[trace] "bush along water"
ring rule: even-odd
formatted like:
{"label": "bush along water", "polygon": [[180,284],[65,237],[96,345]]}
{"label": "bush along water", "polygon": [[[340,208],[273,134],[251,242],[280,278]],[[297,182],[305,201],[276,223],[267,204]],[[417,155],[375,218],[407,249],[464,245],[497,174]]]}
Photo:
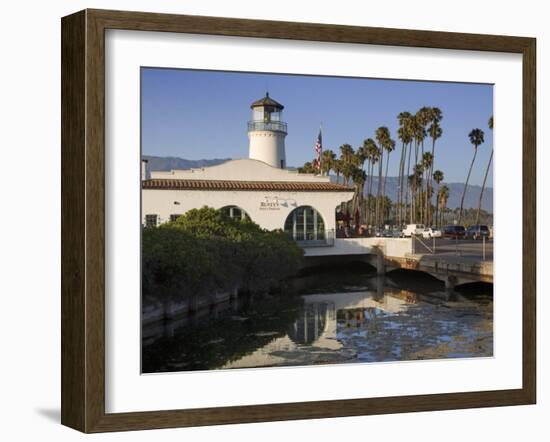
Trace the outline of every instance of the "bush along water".
{"label": "bush along water", "polygon": [[142,307],[161,305],[168,315],[175,303],[186,302],[192,311],[201,299],[210,298],[217,293],[232,293],[238,290],[251,293],[263,293],[275,290],[298,272],[304,253],[287,234],[280,230],[271,231],[263,229],[249,219],[233,219],[216,209],[205,207],[189,211],[175,220],[156,227],[144,227],[142,238]]}

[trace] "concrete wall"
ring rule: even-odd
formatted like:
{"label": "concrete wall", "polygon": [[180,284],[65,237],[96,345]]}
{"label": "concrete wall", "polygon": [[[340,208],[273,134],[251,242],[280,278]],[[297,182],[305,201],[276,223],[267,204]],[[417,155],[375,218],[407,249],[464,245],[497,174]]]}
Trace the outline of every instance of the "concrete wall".
{"label": "concrete wall", "polygon": [[206,206],[218,209],[230,205],[235,205],[245,210],[254,222],[267,229],[283,229],[287,217],[293,209],[303,205],[309,205],[315,208],[322,216],[327,230],[335,229],[335,209],[337,205],[352,198],[354,192],[274,192],[252,191],[223,191],[144,189],[142,193],[142,222],[145,223],[145,214],[155,214],[159,216],[159,223],[167,222],[172,214],[183,214],[191,209]]}
{"label": "concrete wall", "polygon": [[368,254],[376,252],[375,248],[378,247],[385,256],[394,257],[404,257],[412,253],[412,239],[408,238],[336,238],[333,247],[313,247],[305,249],[305,256],[349,255],[358,254]]}

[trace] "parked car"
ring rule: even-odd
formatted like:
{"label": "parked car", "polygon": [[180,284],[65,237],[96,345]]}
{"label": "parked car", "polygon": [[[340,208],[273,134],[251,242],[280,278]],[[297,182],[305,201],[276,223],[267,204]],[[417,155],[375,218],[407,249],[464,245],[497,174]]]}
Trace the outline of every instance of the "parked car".
{"label": "parked car", "polygon": [[474,240],[481,239],[484,237],[488,239],[490,235],[490,231],[487,225],[481,225],[478,224],[470,226],[466,231],[466,235],[465,233],[466,238],[470,238]]}
{"label": "parked car", "polygon": [[442,234],[443,238],[447,238],[456,239],[464,238],[465,234],[465,227],[460,225],[448,225],[450,226],[445,226],[442,232]]}
{"label": "parked car", "polygon": [[403,235],[401,230],[399,229],[391,229],[387,228],[389,229],[384,229],[382,232],[382,237],[387,238],[401,238]]}
{"label": "parked car", "polygon": [[422,235],[423,232],[425,228],[425,224],[408,224],[403,230],[402,232],[404,237],[410,237],[413,235]]}
{"label": "parked car", "polygon": [[443,235],[442,234],[441,230],[440,230],[435,227],[429,227],[431,228],[426,228],[422,233],[422,237],[425,238],[429,239],[434,238],[439,238]]}

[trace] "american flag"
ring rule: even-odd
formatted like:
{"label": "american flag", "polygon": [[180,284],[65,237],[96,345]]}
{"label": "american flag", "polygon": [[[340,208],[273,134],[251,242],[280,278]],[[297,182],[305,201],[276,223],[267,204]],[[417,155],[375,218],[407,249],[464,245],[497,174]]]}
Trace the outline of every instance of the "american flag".
{"label": "american flag", "polygon": [[322,129],[320,129],[316,143],[315,150],[316,148],[316,166],[319,173],[320,173],[321,169],[321,162],[322,142]]}

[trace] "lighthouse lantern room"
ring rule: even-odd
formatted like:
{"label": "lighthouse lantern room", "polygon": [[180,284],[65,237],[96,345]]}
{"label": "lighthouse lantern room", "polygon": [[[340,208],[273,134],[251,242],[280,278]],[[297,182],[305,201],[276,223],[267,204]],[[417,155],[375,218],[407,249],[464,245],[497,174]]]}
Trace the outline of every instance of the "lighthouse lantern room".
{"label": "lighthouse lantern room", "polygon": [[271,98],[267,91],[265,97],[251,104],[252,114],[252,120],[248,122],[249,150],[249,158],[262,161],[274,167],[286,169],[285,139],[287,132],[287,127],[286,123],[282,121],[282,112],[284,106]]}

